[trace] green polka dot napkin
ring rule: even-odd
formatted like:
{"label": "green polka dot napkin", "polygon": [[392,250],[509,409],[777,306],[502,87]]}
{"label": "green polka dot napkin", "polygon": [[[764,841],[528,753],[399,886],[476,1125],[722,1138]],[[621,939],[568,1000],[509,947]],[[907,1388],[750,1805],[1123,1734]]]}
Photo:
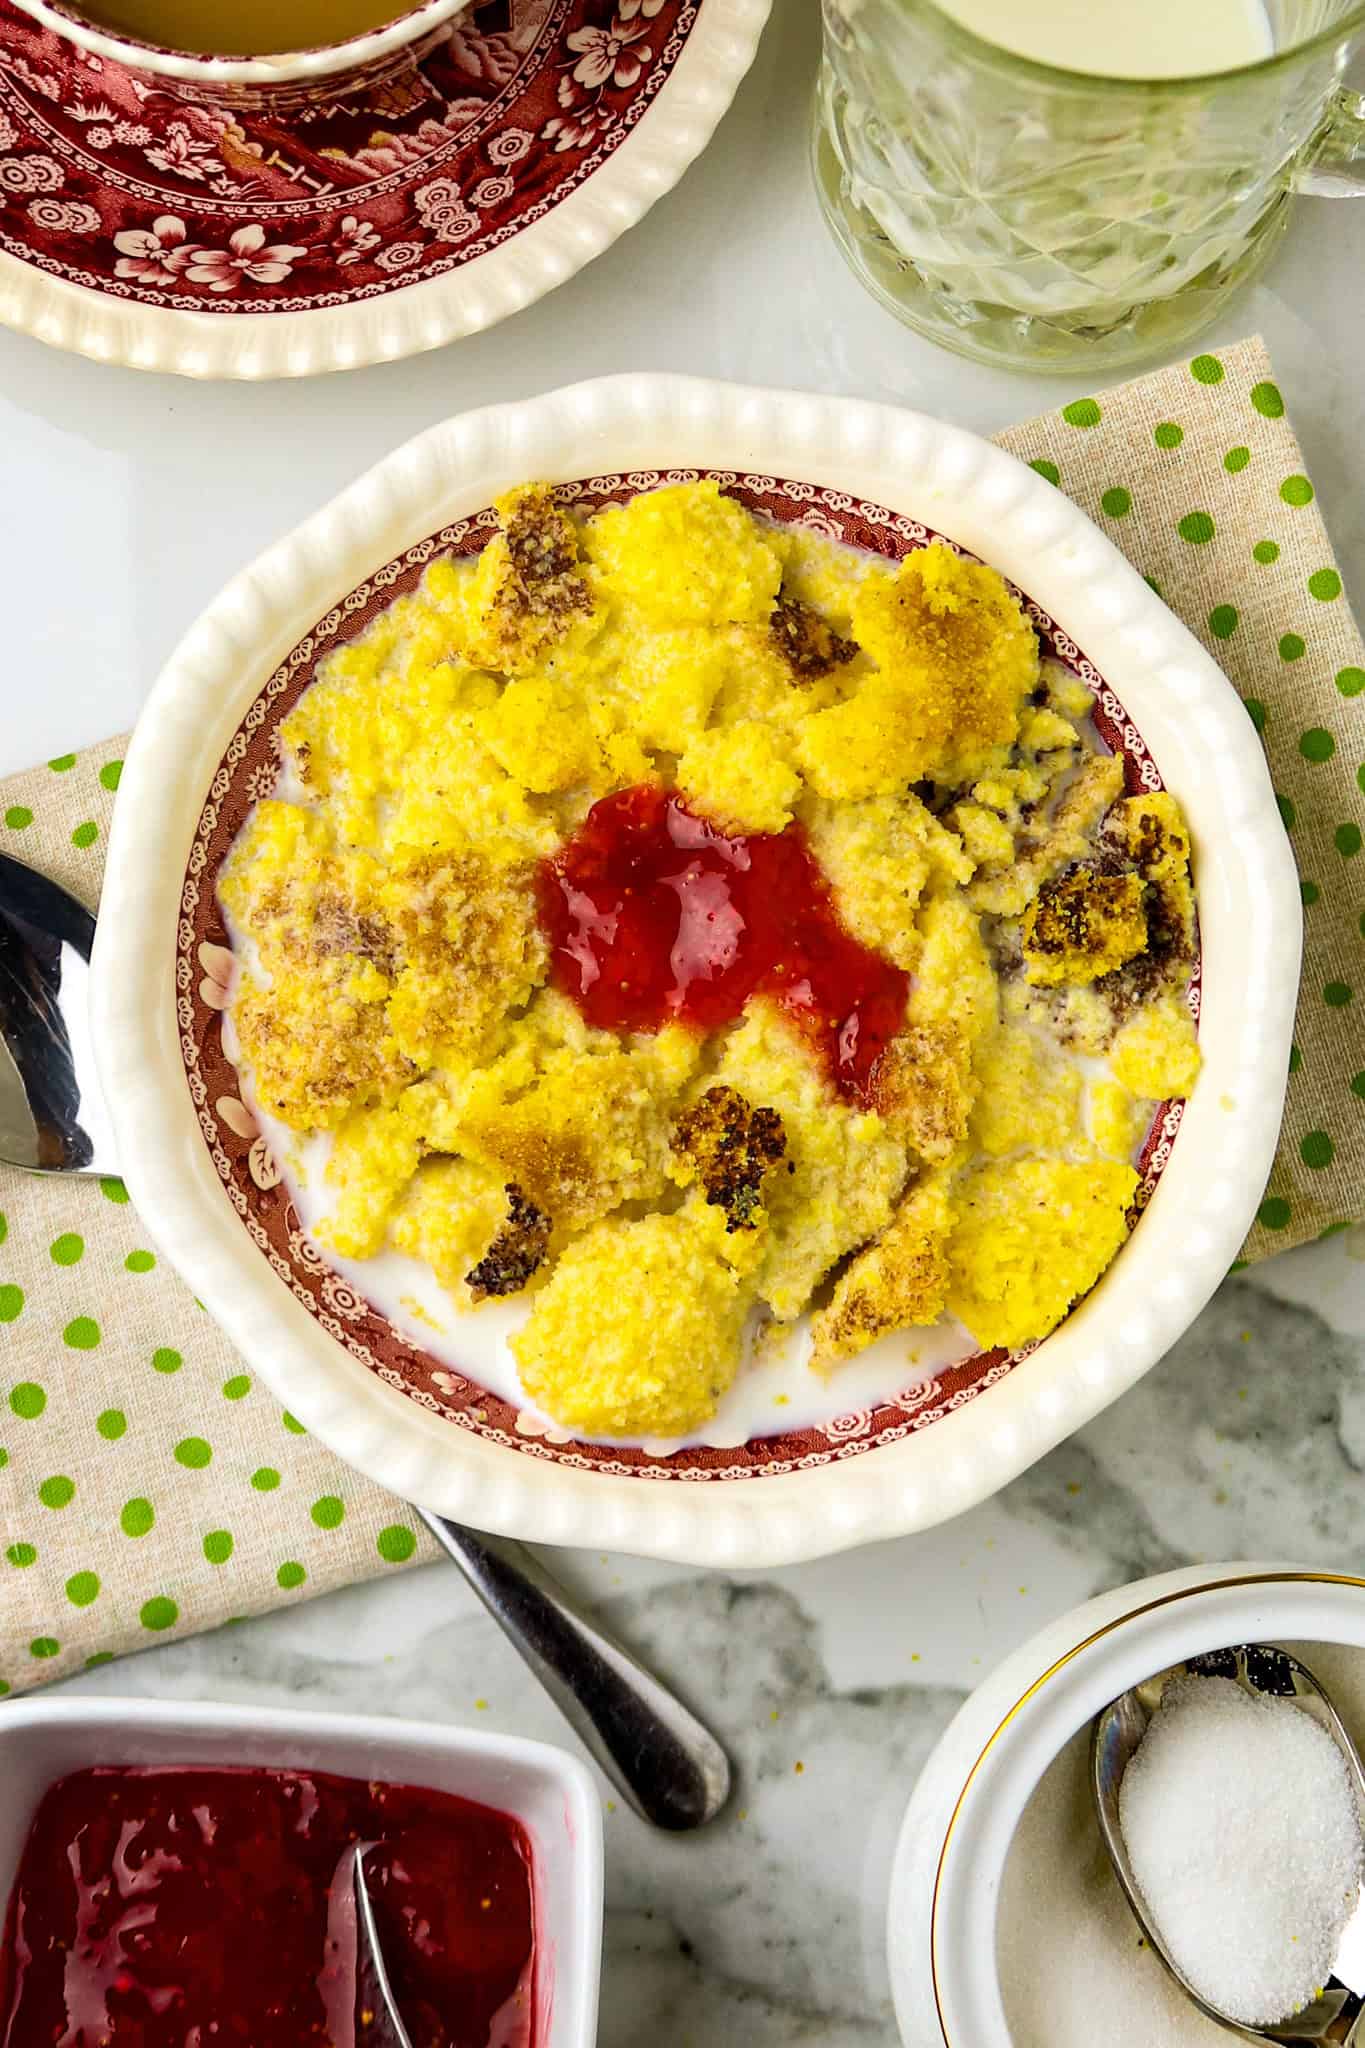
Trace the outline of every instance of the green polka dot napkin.
{"label": "green polka dot napkin", "polygon": [[1269,1187],[1244,1253],[1245,1261],[1345,1227],[1365,1214],[1365,731],[1365,653],[1283,399],[1261,341],[1254,338],[1161,371],[1003,434],[998,439],[1084,507],[1212,653],[1240,693],[1266,748],[1283,818],[1298,860],[1305,917],[1303,977],[1281,1146]]}
{"label": "green polka dot napkin", "polygon": [[[119,1180],[43,1180],[0,1169],[0,1691],[10,1694],[147,1644],[203,1629],[368,1577],[435,1552],[403,1504],[351,1471],[313,1441],[241,1361],[175,1275],[156,1258]],[[10,781],[0,791],[0,847],[44,869],[94,908],[119,767],[117,742],[51,763]]]}
{"label": "green polka dot napkin", "polygon": [[[143,1645],[310,1596],[431,1554],[404,1507],[315,1446],[259,1383],[146,1243],[120,1183],[42,1181],[0,1170],[0,1692],[14,1692]],[[1365,1000],[1365,657],[1286,410],[1260,343],[1250,340],[1065,407],[1000,439],[1088,510],[1217,656],[1263,736],[1300,867],[1307,926],[1304,979],[1281,1153],[1244,1256],[1250,1260],[1365,1215],[1365,1039],[1356,1012]],[[0,847],[32,861],[95,906],[119,766],[117,742],[15,777],[0,792]]]}

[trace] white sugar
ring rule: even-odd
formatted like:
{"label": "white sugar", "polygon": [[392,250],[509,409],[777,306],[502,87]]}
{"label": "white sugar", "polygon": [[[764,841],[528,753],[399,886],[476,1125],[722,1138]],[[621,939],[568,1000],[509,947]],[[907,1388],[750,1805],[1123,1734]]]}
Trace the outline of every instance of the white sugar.
{"label": "white sugar", "polygon": [[1330,1975],[1342,1931],[1357,1901],[1362,1869],[1361,1826],[1350,1776],[1336,1744],[1308,1713],[1288,1700],[1251,1696],[1229,1679],[1193,1676],[1170,1684],[1123,1779],[1119,1819],[1134,1874],[1153,1921],[1186,1978],[1210,2004],[1247,2025],[1274,2024],[1309,2004]]}
{"label": "white sugar", "polygon": [[1089,1727],[1067,1744],[1043,1776],[1020,1820],[1005,1866],[997,1919],[996,1957],[1009,2040],[1014,2048],[1231,2048],[1227,2031],[1202,2017],[1160,1965],[1139,1930],[1113,1875],[1095,1821],[1089,1786]]}

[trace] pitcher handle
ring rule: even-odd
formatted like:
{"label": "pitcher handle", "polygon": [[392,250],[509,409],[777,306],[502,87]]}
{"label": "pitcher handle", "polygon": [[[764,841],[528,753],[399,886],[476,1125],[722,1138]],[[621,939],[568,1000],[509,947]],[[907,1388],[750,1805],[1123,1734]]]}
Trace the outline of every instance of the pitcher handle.
{"label": "pitcher handle", "polygon": [[1316,139],[1294,169],[1290,183],[1296,192],[1317,196],[1336,197],[1365,196],[1365,95],[1341,84],[1334,91]]}

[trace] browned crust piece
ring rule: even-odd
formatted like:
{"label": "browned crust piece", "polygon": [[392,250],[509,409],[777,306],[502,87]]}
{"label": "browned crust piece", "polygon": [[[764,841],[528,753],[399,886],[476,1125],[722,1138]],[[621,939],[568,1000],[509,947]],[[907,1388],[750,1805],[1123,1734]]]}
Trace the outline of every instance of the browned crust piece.
{"label": "browned crust piece", "polygon": [[838,634],[819,613],[799,600],[780,594],[769,619],[769,636],[776,650],[801,682],[815,681],[851,661],[859,651],[856,644]]}
{"label": "browned crust piece", "polygon": [[674,1149],[691,1161],[708,1203],[725,1212],[727,1233],[756,1227],[763,1182],[768,1171],[786,1155],[786,1137],[780,1114],[770,1107],[753,1106],[742,1093],[724,1084],[711,1087],[697,1103],[678,1117],[674,1127]]}
{"label": "browned crust piece", "polygon": [[602,1214],[602,1182],[593,1167],[587,1148],[579,1136],[535,1128],[526,1117],[513,1117],[501,1120],[468,1118],[462,1126],[476,1155],[510,1175],[536,1205],[549,1208],[565,1228],[576,1228]]}
{"label": "browned crust piece", "polygon": [[1146,949],[1145,885],[1135,870],[1107,874],[1087,865],[1078,865],[1063,875],[1043,884],[1024,918],[1024,956],[1037,962],[1073,963],[1070,969],[1061,967],[1065,979],[1098,978]]}
{"label": "browned crust piece", "polygon": [[502,596],[513,613],[560,627],[575,617],[590,617],[593,607],[591,594],[581,570],[575,534],[555,505],[548,489],[521,492],[502,518],[512,574]]}
{"label": "browned crust piece", "polygon": [[933,1325],[943,1313],[948,1282],[947,1244],[954,1217],[942,1175],[932,1175],[913,1185],[880,1236],[855,1256],[837,1280],[829,1305],[814,1314],[811,1327],[817,1365],[851,1357],[893,1330]]}
{"label": "browned crust piece", "polygon": [[297,878],[287,875],[272,880],[262,892],[252,911],[253,926],[266,932],[266,945],[291,964],[305,966],[318,961],[351,955],[371,962],[386,974],[392,972],[394,961],[394,934],[383,916],[374,911],[360,911],[348,895],[337,864],[328,860],[321,883],[311,903],[302,900]]}
{"label": "browned crust piece", "polygon": [[[272,1007],[271,990],[246,984],[239,997],[234,1015],[244,1057],[255,1069],[257,1089],[265,1106],[296,1129],[325,1129],[350,1110],[393,1098],[417,1073],[414,1064],[394,1048],[388,1037],[382,1004],[352,1003],[348,1028],[341,1032],[325,1028],[315,1012],[296,1017]],[[319,987],[328,1000],[347,1001],[343,987],[349,955],[339,955],[331,963],[314,967]],[[309,1075],[299,1091],[295,1086],[296,1054],[306,1040]],[[299,1110],[307,1105],[307,1121],[300,1121]]]}
{"label": "browned crust piece", "polygon": [[521,964],[533,971],[543,951],[536,906],[534,867],[526,863],[499,869],[476,856],[426,852],[406,862],[397,875],[403,893],[394,892],[392,923],[400,963],[477,983]]}
{"label": "browned crust piece", "polygon": [[475,1303],[490,1297],[504,1297],[520,1292],[545,1260],[552,1227],[549,1215],[529,1200],[515,1183],[508,1182],[505,1188],[508,1204],[508,1217],[482,1258],[465,1277]]}
{"label": "browned crust piece", "polygon": [[371,962],[384,974],[391,974],[394,966],[394,939],[392,931],[383,917],[373,912],[358,913],[341,896],[326,892],[319,894],[315,907],[312,935],[313,950],[324,958],[350,954]]}
{"label": "browned crust piece", "polygon": [[897,1125],[917,1154],[928,1162],[946,1160],[965,1136],[976,1093],[971,1074],[970,1046],[960,1032],[936,1025],[908,1025],[888,1044],[873,1070],[870,1107]]}
{"label": "browned crust piece", "polygon": [[528,865],[499,870],[475,858],[426,853],[396,872],[388,889],[395,967],[403,971],[396,986],[392,1022],[402,1048],[427,1065],[451,1045],[470,1055],[479,1053],[509,1005],[520,1002],[543,977],[546,949],[537,914],[533,871]]}
{"label": "browned crust piece", "polygon": [[1192,891],[1186,876],[1172,880],[1165,878],[1148,883],[1146,899],[1148,938],[1147,949],[1096,982],[1095,987],[1108,1000],[1116,1027],[1142,1006],[1169,989],[1179,988],[1188,977],[1195,953],[1195,924]]}
{"label": "browned crust piece", "polygon": [[1188,837],[1172,828],[1168,821],[1152,811],[1138,811],[1128,834],[1127,848],[1135,863],[1142,872],[1149,875],[1162,869],[1173,862],[1182,867],[1188,860],[1189,848]]}

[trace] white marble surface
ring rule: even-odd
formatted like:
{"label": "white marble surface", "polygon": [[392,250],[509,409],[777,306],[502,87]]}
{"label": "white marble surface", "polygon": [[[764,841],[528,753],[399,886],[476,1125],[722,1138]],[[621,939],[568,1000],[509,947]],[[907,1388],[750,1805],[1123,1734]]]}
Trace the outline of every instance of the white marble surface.
{"label": "white marble surface", "polygon": [[[658,2048],[866,2048],[895,2040],[883,1958],[883,1894],[893,1832],[917,1764],[965,1689],[1040,1623],[1093,1591],[1187,1559],[1270,1555],[1358,1568],[1365,1545],[1365,1236],[1358,1231],[1230,1282],[1178,1350],[1123,1402],[987,1506],[934,1534],[760,1579],[731,1582],[618,1559],[573,1556],[565,1569],[623,1633],[681,1682],[732,1746],[742,1779],[733,1810],[703,1838],[654,1840],[626,1813],[611,1811],[602,2048],[634,2048],[647,2026]],[[8,627],[0,684],[0,772],[123,728],[175,638],[226,574],[390,446],[455,409],[622,367],[666,367],[907,401],[987,431],[1059,400],[1056,385],[974,369],[917,342],[863,297],[824,238],[805,174],[805,129],[817,44],[815,0],[780,0],[756,67],[708,155],[633,235],[557,294],[500,330],[423,359],[305,385],[204,387],[106,370],[0,334],[0,597]],[[72,1683],[71,1691],[310,1703],[489,1724],[560,1739],[557,1718],[451,1572],[434,1568],[140,1657]],[[1273,271],[1222,322],[1222,339],[1259,327],[1269,341],[1355,598],[1365,600],[1365,503],[1356,486],[1365,415],[1358,342],[1365,313],[1365,206],[1306,202]]]}

